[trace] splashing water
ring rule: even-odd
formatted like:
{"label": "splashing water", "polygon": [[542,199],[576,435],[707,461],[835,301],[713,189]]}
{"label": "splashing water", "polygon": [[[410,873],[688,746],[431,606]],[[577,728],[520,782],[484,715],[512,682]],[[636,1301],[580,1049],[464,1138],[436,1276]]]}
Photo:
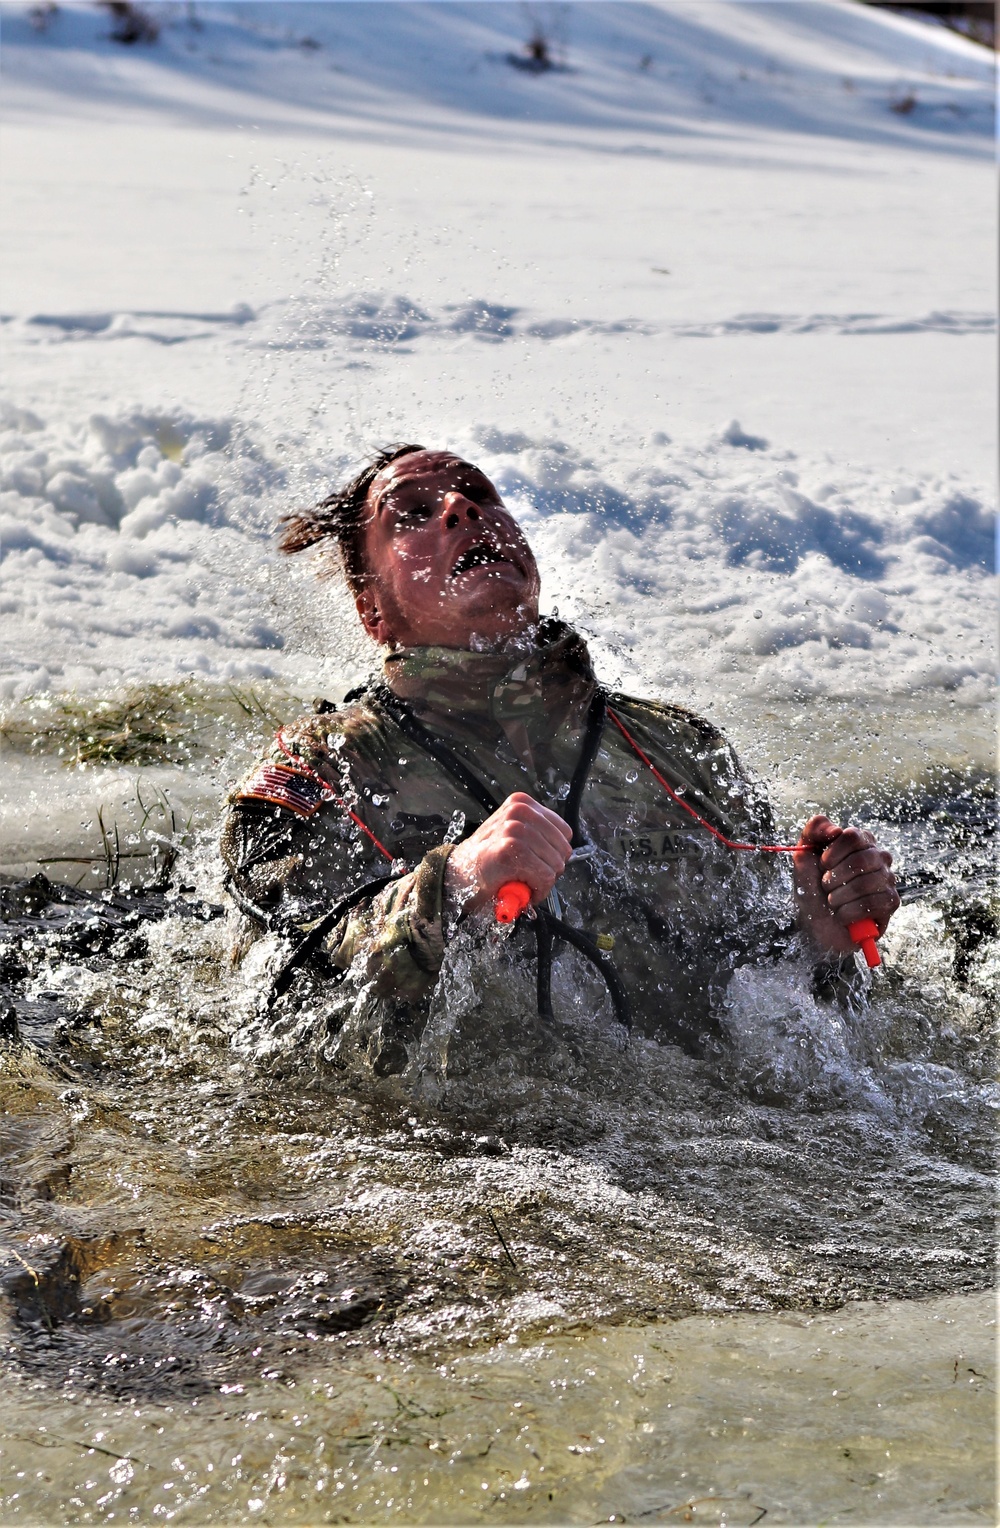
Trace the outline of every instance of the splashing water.
{"label": "splashing water", "polygon": [[[951,794],[896,802],[895,820],[880,825],[900,855],[906,902],[885,941],[886,967],[845,1009],[813,986],[808,964],[743,970],[730,982],[724,1052],[710,1062],[637,1038],[624,1049],[599,992],[572,956],[556,962],[557,1031],[532,1021],[530,986],[499,936],[460,935],[451,946],[431,1018],[401,1077],[378,1079],[364,1061],[362,1003],[332,1038],[329,997],[317,987],[270,1024],[260,1018],[260,991],[281,950],[261,941],[238,970],[228,960],[230,940],[210,854],[189,851],[179,859],[170,890],[85,896],[37,879],[4,888],[4,1191],[12,1257],[4,1290],[11,1379],[33,1416],[35,1386],[62,1391],[63,1430],[80,1409],[115,1426],[95,1433],[107,1503],[147,1501],[171,1471],[148,1457],[151,1424],[166,1409],[206,1407],[235,1458],[254,1436],[248,1417],[291,1415],[281,1395],[305,1400],[319,1432],[340,1438],[328,1460],[300,1458],[288,1440],[264,1456],[255,1442],[253,1496],[280,1495],[290,1516],[344,1484],[360,1492],[359,1511],[391,1511],[391,1450],[450,1437],[457,1472],[424,1491],[415,1476],[409,1489],[459,1512],[470,1467],[448,1426],[430,1420],[454,1404],[444,1393],[462,1371],[479,1402],[462,1392],[469,1440],[505,1397],[507,1427],[517,1373],[503,1380],[504,1352],[584,1386],[638,1341],[614,1335],[614,1324],[739,1312],[817,1312],[849,1300],[975,1291],[989,1284],[992,1230],[988,1175],[996,1093],[989,1081],[989,989],[997,968],[995,915],[989,907],[985,848],[991,813],[985,786],[951,781]],[[536,1425],[621,1463],[623,1445],[612,1416],[596,1442],[575,1403]],[[177,1501],[219,1489],[186,1422]],[[545,1476],[504,1459],[490,1499],[520,1502]],[[469,1381],[457,1354],[469,1348],[499,1355]],[[562,1503],[581,1490],[571,1472],[551,1472]],[[602,1335],[575,1355],[570,1334],[582,1322]],[[504,998],[482,972],[506,962]],[[22,1498],[49,1501],[39,1482]]]}
{"label": "splashing water", "polygon": [[[304,1502],[344,1484],[373,1516],[393,1509],[391,1451],[412,1447],[382,1407],[380,1372],[391,1373],[407,1421],[443,1405],[434,1375],[460,1352],[534,1351],[532,1375],[583,1364],[623,1385],[620,1323],[647,1323],[650,1343],[666,1318],[835,1310],[846,1300],[949,1296],[986,1287],[991,1270],[991,985],[996,975],[996,910],[989,897],[990,791],[977,774],[920,772],[920,749],[948,758],[975,725],[981,661],[966,662],[956,633],[945,703],[919,688],[867,713],[879,741],[858,745],[845,694],[876,660],[889,664],[897,691],[937,681],[875,581],[844,569],[839,604],[812,605],[812,551],[794,538],[828,533],[821,516],[759,521],[767,555],[798,561],[807,600],[787,609],[788,586],[731,538],[737,520],[698,486],[706,472],[724,489],[742,473],[723,456],[702,456],[671,517],[642,524],[643,496],[618,497],[579,463],[535,441],[491,438],[486,447],[513,500],[531,492],[523,519],[597,640],[603,667],[638,668],[596,595],[606,577],[670,625],[685,700],[710,693],[773,786],[781,811],[801,813],[814,758],[826,760],[829,791],[893,849],[907,892],[884,945],[885,968],[845,1004],[816,987],[808,961],[736,972],[725,996],[722,1050],[705,1061],[637,1037],[624,1048],[600,987],[572,953],[555,962],[555,1030],[541,1028],[511,945],[462,934],[452,943],[430,1020],[398,1078],[378,1078],[367,1061],[364,996],[301,985],[275,1019],[263,1020],[259,1000],[285,948],[262,940],[237,970],[213,846],[219,772],[235,775],[264,734],[302,707],[284,686],[309,643],[349,680],[352,663],[329,637],[330,613],[291,582],[279,603],[290,656],[262,609],[239,499],[283,478],[266,454],[243,448],[224,472],[214,425],[182,420],[177,473],[162,419],[93,426],[73,471],[93,496],[37,526],[32,577],[62,579],[63,515],[77,515],[73,544],[86,591],[108,576],[145,579],[156,620],[137,627],[129,605],[103,649],[105,684],[137,671],[147,682],[96,701],[35,693],[6,716],[12,829],[4,898],[3,992],[4,1200],[10,1246],[4,1304],[9,1375],[28,1418],[36,1395],[59,1393],[60,1436],[76,1436],[81,1408],[121,1430],[125,1414],[210,1407],[210,1436],[257,1461],[209,1480],[202,1456],[177,1499],[261,1503],[301,1482]],[[53,1501],[158,1502],[174,1467],[128,1424],[90,1495],[78,1461],[17,1495],[19,1513],[51,1516]],[[309,1392],[315,1436],[341,1432],[341,1407],[357,1417],[333,1464],[285,1465],[291,1442],[249,1445],[253,1417],[278,1417],[285,1395]],[[193,653],[212,639],[212,666],[180,688],[162,670],[162,632],[176,626],[174,570],[181,553],[211,611],[189,611],[177,637]],[[680,556],[693,524],[711,529],[710,559],[694,565],[681,602],[642,582]],[[491,1478],[489,1501],[549,1500],[516,1451]],[[30,878],[35,869],[91,854],[85,895]],[[540,1412],[560,1450],[592,1447],[581,1414]],[[953,572],[955,620],[971,620],[986,584],[976,569]],[[470,1485],[458,1465],[419,1510],[457,1514]],[[659,627],[643,634],[639,689],[663,690]],[[248,576],[225,603],[214,566],[221,537]],[[58,664],[57,643],[30,640],[12,694],[36,685],[27,660]],[[825,715],[786,705],[809,668]],[[118,805],[103,817],[89,804],[102,768]],[[472,1403],[466,1431],[480,1440],[495,1399]],[[34,1459],[44,1419],[14,1447],[15,1460]],[[750,566],[732,613],[716,592]],[[608,1506],[657,1507],[631,1486]],[[596,1333],[573,1357],[580,1323]],[[501,1002],[494,964],[507,965]]]}
{"label": "splashing water", "polygon": [[[196,1388],[307,1352],[317,1330],[378,1331],[378,1344],[427,1351],[461,1333],[477,1341],[538,1323],[712,1310],[805,1308],[889,1293],[909,1295],[981,1287],[991,1262],[987,1173],[992,1140],[988,994],[996,966],[995,923],[987,898],[989,803],[982,786],[922,805],[921,817],[883,826],[900,848],[907,901],[885,940],[886,970],[844,1007],[816,988],[808,961],[737,971],[726,993],[723,1052],[706,1061],[637,1037],[625,1049],[596,983],[572,954],[556,962],[556,1032],[532,1020],[533,996],[502,935],[461,934],[453,941],[427,1026],[399,1078],[379,1079],[364,1060],[364,994],[343,997],[336,1027],[322,984],[297,996],[275,1020],[260,1015],[260,995],[283,948],[263,940],[237,971],[226,958],[230,935],[207,860],[183,856],[167,892],[86,898],[37,880],[5,889],[4,977],[9,1017],[3,1081],[12,1136],[6,1158],[17,1245],[35,1269],[44,1240],[41,1283],[25,1273],[14,1294],[23,1363],[69,1370],[79,1384],[145,1390],[178,1364]],[[271,1277],[274,1296],[246,1298],[247,1282]]]}

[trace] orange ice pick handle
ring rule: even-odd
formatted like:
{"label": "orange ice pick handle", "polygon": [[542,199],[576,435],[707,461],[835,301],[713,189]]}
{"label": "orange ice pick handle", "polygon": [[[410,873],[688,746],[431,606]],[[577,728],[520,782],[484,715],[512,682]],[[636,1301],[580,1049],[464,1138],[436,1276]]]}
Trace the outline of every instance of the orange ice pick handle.
{"label": "orange ice pick handle", "polygon": [[497,892],[494,904],[495,915],[497,922],[506,924],[514,922],[529,906],[532,898],[532,890],[527,884],[517,881],[510,881],[502,885]]}
{"label": "orange ice pick handle", "polygon": [[876,923],[871,919],[860,919],[848,925],[848,932],[852,940],[861,947],[868,967],[873,968],[881,965],[881,957],[876,942],[879,931]]}

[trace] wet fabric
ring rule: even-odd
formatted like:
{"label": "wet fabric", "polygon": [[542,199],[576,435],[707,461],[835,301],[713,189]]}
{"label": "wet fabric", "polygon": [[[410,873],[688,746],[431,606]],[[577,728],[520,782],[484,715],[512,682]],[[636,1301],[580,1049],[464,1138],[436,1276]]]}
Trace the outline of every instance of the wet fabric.
{"label": "wet fabric", "polygon": [[[232,798],[222,846],[234,892],[256,926],[305,929],[352,889],[387,873],[386,861],[346,814],[348,806],[396,859],[400,877],[381,892],[358,903],[324,941],[327,958],[382,1015],[381,1040],[402,1066],[406,1047],[419,1033],[454,933],[443,885],[449,847],[479,827],[486,813],[462,786],[401,730],[373,688],[340,709],[305,718],[288,728]],[[674,803],[610,722],[605,725],[580,803],[580,826],[586,842],[558,882],[559,912],[566,923],[599,941],[626,986],[637,1030],[700,1051],[715,1040],[719,1007],[734,968],[781,954],[792,938],[789,874],[772,856],[737,855],[716,842]],[[382,678],[394,697],[500,800],[521,790],[557,812],[565,807],[597,684],[585,644],[573,630],[548,622],[536,641],[498,654],[431,648],[386,653]],[[774,839],[770,810],[719,731],[681,707],[611,694],[609,701],[637,741],[692,806],[728,836],[764,842]],[[498,981],[514,966],[530,969],[536,958],[535,943],[523,920],[494,963]],[[272,788],[275,768],[299,777],[285,792]],[[319,778],[329,789],[320,802],[300,784]],[[479,981],[491,972],[489,950],[480,951]]]}

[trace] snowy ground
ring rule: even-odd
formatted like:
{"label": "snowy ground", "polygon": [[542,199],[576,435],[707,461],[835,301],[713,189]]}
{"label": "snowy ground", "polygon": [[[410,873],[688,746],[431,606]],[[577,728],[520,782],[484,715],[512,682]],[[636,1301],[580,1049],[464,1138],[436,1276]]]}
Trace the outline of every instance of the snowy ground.
{"label": "snowy ground", "polygon": [[[0,680],[8,700],[50,690],[109,690],[135,680],[274,680],[298,690],[345,688],[368,663],[337,596],[277,561],[268,535],[278,512],[318,493],[374,443],[405,437],[474,454],[522,513],[545,574],[543,598],[588,630],[611,676],[715,711],[726,702],[889,694],[925,708],[981,706],[992,667],[990,582],[995,346],[990,54],[949,34],[839,0],[694,4],[221,4],[162,7],[159,42],[128,49],[107,40],[108,19],[89,7],[65,7],[39,32],[22,5],[3,5],[4,169],[3,647]],[[519,68],[530,13],[550,26],[562,67],[538,76]]]}

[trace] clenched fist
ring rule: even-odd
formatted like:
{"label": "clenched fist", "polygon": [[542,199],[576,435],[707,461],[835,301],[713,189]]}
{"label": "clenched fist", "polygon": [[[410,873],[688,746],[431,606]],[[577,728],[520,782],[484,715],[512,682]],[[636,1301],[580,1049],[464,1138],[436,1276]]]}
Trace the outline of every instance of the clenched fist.
{"label": "clenched fist", "polygon": [[491,905],[501,885],[510,880],[523,881],[531,888],[535,905],[545,899],[564,870],[572,851],[572,832],[562,817],[523,792],[511,794],[483,825],[453,850],[448,860],[444,886],[456,907],[469,914]]}
{"label": "clenched fist", "polygon": [[900,902],[891,868],[893,856],[879,847],[871,833],[853,827],[841,828],[823,815],[813,817],[803,826],[794,860],[794,868],[800,921],[821,949],[834,954],[849,954],[857,949],[846,929],[856,920],[871,918],[882,934]]}

